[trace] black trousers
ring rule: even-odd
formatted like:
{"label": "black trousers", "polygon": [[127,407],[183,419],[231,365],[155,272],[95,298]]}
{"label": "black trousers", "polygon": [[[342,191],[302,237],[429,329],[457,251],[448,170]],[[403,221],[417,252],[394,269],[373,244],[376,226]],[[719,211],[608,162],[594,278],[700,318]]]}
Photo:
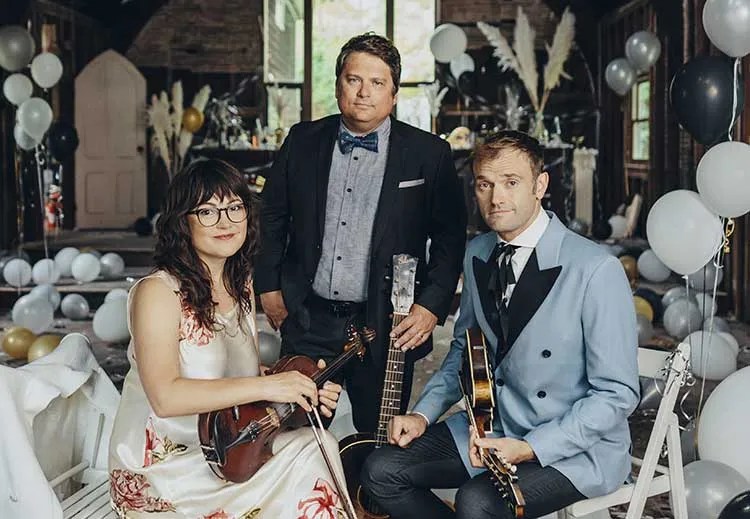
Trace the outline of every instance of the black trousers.
{"label": "black trousers", "polygon": [[[346,316],[336,315],[319,305],[308,304],[302,311],[309,312],[309,319],[295,319],[290,316],[282,323],[281,330],[282,340],[281,355],[298,354],[305,355],[317,360],[322,358],[328,363],[343,352],[343,347],[348,341],[348,328],[350,324],[361,326],[365,320],[361,312]],[[375,330],[379,337],[369,346],[362,361],[355,359],[349,362],[334,380],[338,383],[344,383],[352,405],[352,414],[354,425],[359,432],[376,432],[378,423],[385,370],[384,361],[376,366],[370,348],[389,341],[383,339],[391,330]],[[410,398],[413,375],[413,362],[406,362],[404,368],[401,413],[405,412]],[[309,326],[302,325],[300,321],[309,321]],[[384,353],[381,358],[387,357]]]}
{"label": "black trousers", "polygon": [[[395,519],[425,518],[436,519],[476,519],[483,518],[511,519],[513,516],[495,488],[487,472],[471,479],[461,460],[456,446],[446,424],[442,422],[429,427],[423,436],[415,440],[406,449],[389,445],[381,447],[367,458],[361,478],[362,484],[380,506]],[[549,514],[585,498],[562,473],[551,467],[543,467],[534,462],[518,464],[519,485],[526,501],[525,518],[530,519]],[[458,488],[454,511],[430,491],[431,488]]]}

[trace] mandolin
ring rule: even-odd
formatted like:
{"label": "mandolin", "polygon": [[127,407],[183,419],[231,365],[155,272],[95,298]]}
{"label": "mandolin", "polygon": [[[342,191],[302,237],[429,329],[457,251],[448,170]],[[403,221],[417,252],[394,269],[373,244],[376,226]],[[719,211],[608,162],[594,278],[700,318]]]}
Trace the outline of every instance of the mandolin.
{"label": "mandolin", "polygon": [[[359,433],[348,436],[339,442],[340,452],[348,489],[360,519],[382,519],[390,516],[380,510],[361,486],[360,479],[361,470],[366,458],[378,447],[388,443],[387,426],[392,417],[400,413],[401,405],[403,369],[406,354],[394,345],[396,339],[391,338],[389,345],[380,410],[378,427],[376,433]],[[418,258],[403,254],[393,256],[393,284],[391,294],[393,309],[392,329],[396,327],[408,314],[414,300],[414,289]]]}
{"label": "mandolin", "polygon": [[[484,334],[478,329],[469,329],[466,333],[467,344],[464,354],[461,375],[461,386],[469,421],[480,437],[485,437],[486,433],[491,432],[495,406],[494,382]],[[480,458],[487,469],[502,499],[516,519],[524,519],[525,500],[519,486],[516,466],[509,463],[499,453],[480,448]]]}
{"label": "mandolin", "polygon": [[[260,401],[248,403],[200,414],[198,420],[198,432],[202,451],[211,470],[222,479],[233,482],[243,482],[249,479],[271,458],[273,441],[279,432],[307,424],[305,410],[294,403],[278,403]],[[298,355],[281,357],[265,374],[269,375],[295,370],[310,377],[320,387],[342,369],[346,363],[357,357],[361,359],[364,354],[363,338],[368,343],[374,338],[374,332],[368,329],[363,331],[363,337],[352,328],[343,352],[322,370],[317,367],[317,363],[308,357]]]}

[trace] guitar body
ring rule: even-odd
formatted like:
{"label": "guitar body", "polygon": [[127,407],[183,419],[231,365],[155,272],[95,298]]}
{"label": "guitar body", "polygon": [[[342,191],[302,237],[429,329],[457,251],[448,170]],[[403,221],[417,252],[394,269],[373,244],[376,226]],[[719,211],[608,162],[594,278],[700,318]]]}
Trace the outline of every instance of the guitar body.
{"label": "guitar body", "polygon": [[390,516],[381,512],[364,491],[360,483],[360,473],[366,459],[378,447],[379,443],[373,433],[358,433],[345,437],[339,444],[339,450],[349,494],[352,499],[359,519],[384,519]]}

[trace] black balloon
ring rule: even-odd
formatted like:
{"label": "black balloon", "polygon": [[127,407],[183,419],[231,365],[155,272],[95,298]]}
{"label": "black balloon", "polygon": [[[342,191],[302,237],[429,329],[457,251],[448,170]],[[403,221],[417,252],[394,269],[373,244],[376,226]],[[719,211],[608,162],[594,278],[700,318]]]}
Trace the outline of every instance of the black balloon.
{"label": "black balloon", "polygon": [[717,519],[750,519],[750,489],[734,497],[722,510]]}
{"label": "black balloon", "polygon": [[476,92],[476,78],[474,72],[466,71],[461,74],[457,81],[458,86],[458,90],[463,94],[467,96],[473,96]]}
{"label": "black balloon", "polygon": [[153,231],[152,223],[148,218],[142,217],[137,219],[134,223],[133,227],[135,231],[138,236],[150,236]]}
{"label": "black balloon", "polygon": [[608,221],[604,220],[600,220],[595,222],[592,226],[591,232],[593,237],[598,240],[606,240],[611,236],[612,232],[612,228]]}
{"label": "black balloon", "polygon": [[680,124],[699,142],[705,145],[712,145],[728,139],[728,129],[741,112],[744,105],[743,82],[740,74],[738,74],[736,111],[732,114],[734,90],[734,62],[723,56],[699,56],[685,63],[674,76],[670,88],[670,100]]}
{"label": "black balloon", "polygon": [[641,287],[635,290],[634,295],[639,296],[646,300],[652,308],[654,313],[654,322],[660,321],[663,314],[662,296],[658,295],[657,293],[650,289]]}
{"label": "black balloon", "polygon": [[68,123],[63,121],[58,121],[53,123],[48,132],[48,147],[54,158],[59,161],[63,161],[72,156],[79,144],[79,140],[76,129]]}

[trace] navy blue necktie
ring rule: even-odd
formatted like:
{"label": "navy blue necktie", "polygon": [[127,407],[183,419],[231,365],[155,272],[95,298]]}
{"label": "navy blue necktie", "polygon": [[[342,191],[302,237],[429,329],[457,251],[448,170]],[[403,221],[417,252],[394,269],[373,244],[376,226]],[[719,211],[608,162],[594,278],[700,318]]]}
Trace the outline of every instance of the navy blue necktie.
{"label": "navy blue necktie", "polygon": [[[499,310],[508,310],[504,299],[505,293],[509,285],[515,285],[516,281],[512,266],[512,257],[519,246],[512,245],[508,243],[498,243],[492,257],[496,259],[495,265],[496,269],[496,274],[494,291]],[[501,258],[498,265],[497,258]]]}
{"label": "navy blue necktie", "polygon": [[373,152],[378,152],[378,136],[376,132],[373,132],[364,136],[354,136],[344,130],[339,131],[338,141],[340,150],[342,154],[348,154],[356,147],[361,147]]}

